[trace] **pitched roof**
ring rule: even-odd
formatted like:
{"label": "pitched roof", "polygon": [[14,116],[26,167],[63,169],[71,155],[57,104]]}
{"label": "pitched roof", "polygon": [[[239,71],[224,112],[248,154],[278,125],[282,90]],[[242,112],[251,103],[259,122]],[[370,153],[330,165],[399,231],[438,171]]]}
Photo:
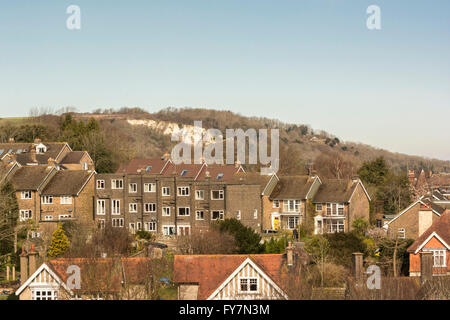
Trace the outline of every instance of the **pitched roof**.
{"label": "pitched roof", "polygon": [[132,160],[126,165],[122,165],[115,173],[125,173],[129,174],[138,173],[138,170],[145,170],[151,166],[150,170],[145,172],[153,174],[160,174],[166,163],[171,160],[166,159],[166,160],[158,158],[153,158],[149,159],[145,158],[137,158]]}
{"label": "pitched roof", "polygon": [[42,191],[42,195],[77,195],[93,174],[94,172],[87,170],[63,170],[56,173]]}
{"label": "pitched roof", "polygon": [[283,254],[256,254],[254,255],[175,255],[174,262],[174,274],[173,281],[177,283],[196,283],[199,285],[198,292],[198,299],[203,300],[207,299],[248,257],[281,288],[281,268],[283,264]]}
{"label": "pitched roof", "polygon": [[174,174],[178,176],[180,176],[188,178],[195,178],[199,174],[201,169],[203,168],[204,164],[187,164],[181,163],[183,164],[176,165],[172,162],[170,162],[165,168],[163,172],[162,173],[163,176],[171,176]]}
{"label": "pitched roof", "polygon": [[358,181],[354,181],[345,179],[326,179],[328,180],[323,180],[321,185],[318,190],[314,198],[313,202],[316,203],[335,202],[339,203],[348,202],[350,198],[358,184]]}
{"label": "pitched roof", "polygon": [[45,179],[53,169],[46,166],[27,166],[19,168],[12,176],[11,181],[13,184],[15,189],[19,191],[22,190],[37,190],[42,183],[43,183]]}
{"label": "pitched roof", "polygon": [[314,181],[314,178],[307,176],[302,176],[280,176],[277,184],[273,190],[270,196],[271,199],[281,200],[284,199],[305,199]]}
{"label": "pitched roof", "polygon": [[211,179],[212,180],[229,182],[237,172],[243,172],[242,167],[233,165],[222,165],[215,164],[211,165],[207,165],[203,166],[195,180],[207,180],[206,173],[207,171]]}
{"label": "pitched roof", "polygon": [[234,174],[232,178],[229,182],[231,184],[257,185],[259,185],[261,190],[261,192],[263,192],[273,175],[261,175],[260,173],[250,172],[239,172]]}
{"label": "pitched roof", "polygon": [[435,235],[449,245],[450,243],[450,211],[446,211],[413,243],[408,249],[409,252],[414,252],[418,249],[434,235]]}
{"label": "pitched roof", "polygon": [[[10,152],[16,155],[17,162],[23,165],[33,162],[31,158],[30,151],[34,145],[38,145],[33,143],[0,143],[0,158]],[[36,159],[39,164],[47,164],[50,157],[56,159],[63,149],[67,143],[63,142],[52,142],[48,143],[42,143],[47,147],[47,151],[44,153],[36,153]]]}
{"label": "pitched roof", "polygon": [[72,151],[68,153],[64,156],[64,157],[60,162],[60,164],[72,164],[79,163],[81,160],[87,153],[86,151]]}

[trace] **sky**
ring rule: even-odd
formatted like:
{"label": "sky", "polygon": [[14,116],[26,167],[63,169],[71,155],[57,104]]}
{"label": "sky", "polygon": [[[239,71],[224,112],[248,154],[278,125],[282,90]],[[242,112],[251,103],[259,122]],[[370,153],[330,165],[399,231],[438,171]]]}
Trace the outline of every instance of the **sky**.
{"label": "sky", "polygon": [[[168,107],[200,107],[234,111],[246,116],[262,116],[298,124],[309,124],[314,129],[327,131],[346,141],[360,142],[392,151],[450,160],[450,0],[414,0],[277,0],[113,0],[52,0],[0,0],[0,117],[26,116],[33,107],[58,108],[72,106],[83,112],[101,108],[140,107],[152,112]],[[68,30],[66,8],[75,4],[81,9],[81,30]],[[379,5],[381,30],[369,30],[366,25],[369,5]]]}

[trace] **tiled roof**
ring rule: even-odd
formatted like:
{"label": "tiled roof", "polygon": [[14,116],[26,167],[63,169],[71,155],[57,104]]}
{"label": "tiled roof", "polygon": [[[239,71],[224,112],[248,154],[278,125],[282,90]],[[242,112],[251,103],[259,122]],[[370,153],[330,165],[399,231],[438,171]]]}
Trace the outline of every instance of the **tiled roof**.
{"label": "tiled roof", "polygon": [[159,158],[145,159],[141,158],[137,158],[130,161],[128,165],[124,165],[119,168],[116,173],[121,173],[134,174],[138,173],[138,170],[143,170],[147,172],[146,169],[152,166],[148,173],[155,174],[159,174],[165,165],[168,160],[164,160]]}
{"label": "tiled roof", "polygon": [[283,264],[283,254],[257,254],[255,255],[175,255],[174,262],[174,276],[173,281],[177,283],[196,283],[199,285],[198,294],[198,299],[203,300],[207,299],[248,257],[254,262],[281,288],[281,268]]}
{"label": "tiled roof", "polygon": [[247,173],[243,172],[239,172],[239,173],[234,174],[232,179],[230,180],[230,184],[234,184],[255,185],[259,185],[261,190],[262,193],[269,182],[272,177],[272,175],[262,175],[259,173],[251,172]]}
{"label": "tiled roof", "polygon": [[450,245],[450,210],[444,213],[414,242],[408,249],[409,252],[415,252],[431,234],[435,233],[449,245]]}
{"label": "tiled roof", "polygon": [[20,191],[21,190],[37,190],[40,185],[51,171],[51,169],[46,166],[28,166],[26,167],[22,167],[17,170],[12,176],[11,180],[16,190]]}
{"label": "tiled roof", "polygon": [[318,190],[314,198],[313,203],[324,203],[329,202],[344,203],[349,201],[352,194],[356,187],[358,183],[351,180],[343,179],[330,179],[326,180],[323,180],[321,185]]}
{"label": "tiled roof", "polygon": [[202,168],[203,164],[183,164],[175,165],[174,163],[170,162],[166,167],[161,175],[166,176],[172,176],[174,173],[176,176],[180,176],[188,178],[195,178],[199,173]]}
{"label": "tiled roof", "polygon": [[228,182],[232,180],[235,174],[240,170],[243,170],[239,167],[234,166],[236,165],[219,165],[213,164],[215,165],[208,165],[203,167],[197,178],[197,180],[206,180],[207,178],[206,176],[206,172],[209,172],[209,175],[211,180]]}
{"label": "tiled roof", "polygon": [[80,162],[83,157],[87,152],[85,151],[74,151],[67,153],[64,157],[60,162],[62,164],[75,164]]}
{"label": "tiled roof", "polygon": [[56,173],[45,187],[42,192],[43,195],[77,195],[78,193],[91,176],[93,171],[81,170],[63,170]]}
{"label": "tiled roof", "polygon": [[[19,163],[22,165],[33,162],[30,155],[30,151],[35,144],[29,143],[0,143],[0,158],[10,151],[16,155],[17,161]],[[48,143],[42,142],[47,147],[47,151],[42,154],[37,153],[36,158],[39,164],[47,164],[50,157],[54,159],[59,155],[63,148],[67,144],[64,142],[54,142]]]}
{"label": "tiled roof", "polygon": [[270,196],[271,199],[281,200],[284,199],[305,199],[315,179],[308,176],[280,176],[279,181],[272,192]]}

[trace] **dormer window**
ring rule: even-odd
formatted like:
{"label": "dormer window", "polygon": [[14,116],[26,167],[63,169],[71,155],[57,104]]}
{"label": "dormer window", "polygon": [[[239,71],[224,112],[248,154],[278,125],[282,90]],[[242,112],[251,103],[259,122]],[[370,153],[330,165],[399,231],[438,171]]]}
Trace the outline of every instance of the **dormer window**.
{"label": "dormer window", "polygon": [[185,176],[186,175],[188,171],[187,170],[183,170],[181,173],[181,176]]}
{"label": "dormer window", "polygon": [[224,174],[223,173],[219,173],[217,176],[217,180],[219,180],[223,178]]}
{"label": "dormer window", "polygon": [[47,147],[44,144],[40,143],[42,144],[38,144],[36,147],[36,152],[39,153],[44,153],[47,151]]}

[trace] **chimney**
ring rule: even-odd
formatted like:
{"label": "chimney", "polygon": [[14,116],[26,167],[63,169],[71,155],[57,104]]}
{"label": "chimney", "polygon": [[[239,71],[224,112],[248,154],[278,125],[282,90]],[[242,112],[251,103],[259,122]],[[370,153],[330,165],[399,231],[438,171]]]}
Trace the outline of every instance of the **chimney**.
{"label": "chimney", "polygon": [[357,285],[357,286],[361,286],[363,281],[363,254],[359,252],[354,252],[356,253],[352,253],[352,270],[355,281]]}
{"label": "chimney", "polygon": [[170,157],[170,154],[167,152],[166,151],[162,157],[162,160],[165,160],[170,159],[171,155]]}
{"label": "chimney", "polygon": [[421,252],[420,253],[421,273],[421,283],[422,285],[427,281],[431,280],[433,276],[433,256],[432,252],[428,251],[423,251]]}
{"label": "chimney", "polygon": [[205,176],[208,178],[210,178],[210,172],[208,170],[205,172]]}
{"label": "chimney", "polygon": [[430,204],[425,203],[425,205],[421,204],[420,205],[419,213],[418,236],[420,236],[432,225],[433,219],[433,214],[432,209]]}
{"label": "chimney", "polygon": [[30,152],[30,157],[32,162],[37,162],[36,153],[36,147],[34,146],[32,146]]}
{"label": "chimney", "polygon": [[294,264],[294,250],[292,246],[292,242],[290,240],[288,243],[288,247],[286,249],[287,265],[289,266],[293,266]]}
{"label": "chimney", "polygon": [[48,166],[51,167],[56,167],[56,163],[55,159],[54,159],[50,157],[47,161],[48,161]]}
{"label": "chimney", "polygon": [[32,244],[31,247],[31,249],[28,256],[29,266],[29,276],[31,276],[37,269],[37,257],[38,253],[34,251],[34,244]]}
{"label": "chimney", "polygon": [[20,255],[20,279],[22,285],[28,278],[28,256],[25,251],[24,247],[22,245],[22,251]]}

